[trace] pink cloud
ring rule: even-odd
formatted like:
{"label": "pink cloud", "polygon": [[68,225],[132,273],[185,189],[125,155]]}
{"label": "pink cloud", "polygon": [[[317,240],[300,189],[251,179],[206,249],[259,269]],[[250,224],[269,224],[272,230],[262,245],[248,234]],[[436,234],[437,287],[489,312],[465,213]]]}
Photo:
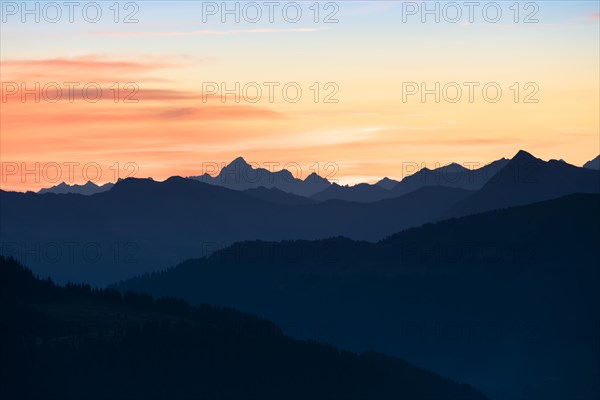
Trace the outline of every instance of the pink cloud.
{"label": "pink cloud", "polygon": [[152,62],[154,63],[142,62],[109,60],[97,55],[89,55],[81,57],[71,58],[31,59],[4,60],[0,61],[1,68],[30,69],[38,69],[45,70],[49,69],[72,70],[77,70],[84,69],[88,71],[106,71],[115,70],[135,72],[172,67],[172,64]]}

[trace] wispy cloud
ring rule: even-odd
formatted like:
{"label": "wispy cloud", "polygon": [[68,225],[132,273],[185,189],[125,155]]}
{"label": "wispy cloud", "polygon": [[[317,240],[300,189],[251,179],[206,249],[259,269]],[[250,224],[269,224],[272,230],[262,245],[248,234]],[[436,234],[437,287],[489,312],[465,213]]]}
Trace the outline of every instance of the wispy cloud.
{"label": "wispy cloud", "polygon": [[6,59],[0,60],[0,67],[2,71],[3,82],[45,82],[87,82],[108,83],[117,81],[126,82],[166,82],[163,77],[151,77],[150,74],[159,74],[155,71],[162,71],[166,69],[180,67],[184,65],[167,62],[151,57],[122,58],[112,55],[91,54],[70,58],[65,57],[30,59]]}
{"label": "wispy cloud", "polygon": [[164,63],[115,60],[106,59],[106,56],[96,55],[88,55],[75,58],[60,58],[38,59],[22,59],[4,60],[0,61],[1,68],[28,69],[44,69],[77,70],[84,69],[88,71],[107,71],[114,70],[134,72],[146,71],[147,70],[172,67],[175,65]]}
{"label": "wispy cloud", "polygon": [[[43,125],[46,129],[49,125],[62,126],[72,126],[76,123],[86,127],[91,124],[108,125],[116,125],[126,123],[136,123],[141,125],[159,122],[170,123],[183,121],[200,123],[208,121],[222,120],[226,121],[252,119],[283,119],[283,115],[267,108],[253,106],[231,105],[214,105],[175,107],[149,107],[139,108],[133,107],[129,109],[115,105],[111,107],[110,100],[105,107],[90,110],[85,104],[73,107],[69,103],[59,107],[52,104],[41,103],[33,105],[26,104],[18,105],[23,109],[19,110],[12,108],[2,116],[2,124],[3,128],[14,127],[33,127]],[[34,110],[36,115],[35,121],[32,122],[31,114]]]}
{"label": "wispy cloud", "polygon": [[91,35],[106,36],[129,37],[170,37],[193,36],[223,36],[228,35],[251,34],[287,33],[310,33],[324,30],[327,28],[292,28],[286,29],[264,28],[256,28],[254,29],[219,30],[209,30],[177,31],[149,32],[150,31],[138,32],[110,32],[106,31],[90,32]]}

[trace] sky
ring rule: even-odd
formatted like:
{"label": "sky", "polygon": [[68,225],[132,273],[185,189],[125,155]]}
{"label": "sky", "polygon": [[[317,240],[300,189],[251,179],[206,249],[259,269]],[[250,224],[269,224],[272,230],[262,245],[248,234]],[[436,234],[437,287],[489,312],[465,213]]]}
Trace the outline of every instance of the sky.
{"label": "sky", "polygon": [[375,182],[385,176],[400,179],[422,166],[434,167],[456,162],[465,165],[480,166],[524,149],[543,159],[561,159],[579,166],[600,154],[600,13],[598,1],[481,2],[472,10],[460,2],[343,1],[337,2],[205,2],[193,1],[79,2],[72,10],[62,2],[31,2],[24,11],[22,2],[2,2],[0,34],[0,135],[1,189],[6,190],[36,190],[65,181],[71,184],[91,180],[99,184],[130,176],[164,179],[174,175],[199,175],[241,156],[256,166],[290,170],[301,179],[314,172],[341,184]]}

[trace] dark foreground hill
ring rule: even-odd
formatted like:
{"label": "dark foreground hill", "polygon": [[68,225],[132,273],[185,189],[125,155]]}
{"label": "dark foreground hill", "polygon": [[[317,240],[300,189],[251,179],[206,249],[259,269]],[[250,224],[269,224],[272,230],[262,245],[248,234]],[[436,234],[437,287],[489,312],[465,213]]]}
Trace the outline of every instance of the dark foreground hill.
{"label": "dark foreground hill", "polygon": [[239,312],[206,306],[194,308],[181,301],[170,299],[153,300],[149,296],[126,294],[123,298],[117,291],[93,290],[86,286],[57,287],[49,281],[40,281],[15,261],[0,257],[0,317],[3,323],[1,347],[0,397],[4,399],[237,399],[327,399],[484,399],[477,391],[466,385],[460,385],[396,359],[373,353],[358,355],[314,342],[300,342],[284,336],[275,324]]}
{"label": "dark foreground hill", "polygon": [[342,347],[359,351],[371,348],[398,356],[456,379],[474,384],[495,399],[592,399],[600,396],[600,349],[597,344],[600,333],[600,255],[598,251],[600,240],[600,195],[578,194],[544,202],[445,221],[407,230],[378,243],[357,242],[342,238],[310,242],[300,241],[278,243],[258,242],[239,243],[208,258],[188,261],[170,270],[126,282],[120,288],[162,295],[180,296],[194,303],[208,303],[234,307],[260,315],[276,322],[287,332],[298,337],[319,337]]}

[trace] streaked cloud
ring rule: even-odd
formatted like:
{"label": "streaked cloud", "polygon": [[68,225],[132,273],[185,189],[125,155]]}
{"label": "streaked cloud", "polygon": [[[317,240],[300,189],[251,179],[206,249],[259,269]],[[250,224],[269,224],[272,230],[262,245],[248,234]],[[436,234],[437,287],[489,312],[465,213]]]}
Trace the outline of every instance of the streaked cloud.
{"label": "streaked cloud", "polygon": [[247,34],[269,34],[292,33],[310,33],[325,30],[325,28],[284,28],[280,29],[272,28],[255,28],[253,29],[216,30],[207,30],[209,29],[186,31],[162,31],[153,32],[149,31],[139,32],[133,32],[117,31],[113,32],[103,31],[98,31],[90,32],[91,35],[122,37],[170,37],[193,36],[221,36]]}

